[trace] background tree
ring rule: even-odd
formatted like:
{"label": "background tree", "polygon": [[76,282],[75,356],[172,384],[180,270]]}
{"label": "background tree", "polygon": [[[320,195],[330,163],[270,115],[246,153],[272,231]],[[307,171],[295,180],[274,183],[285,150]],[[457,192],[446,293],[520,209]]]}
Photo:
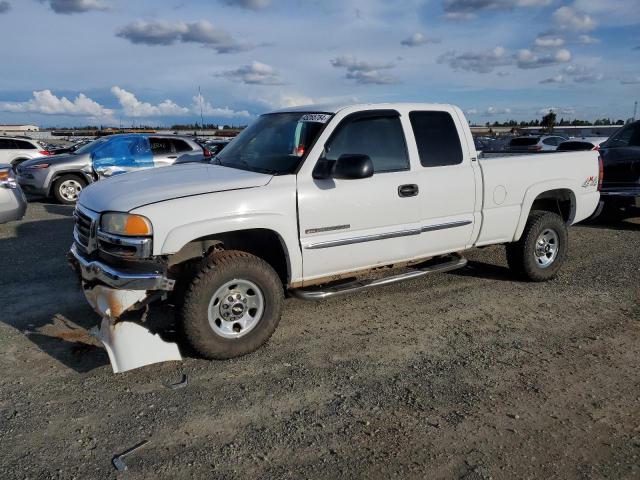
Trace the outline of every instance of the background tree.
{"label": "background tree", "polygon": [[552,132],[554,127],[556,123],[556,115],[553,111],[549,111],[549,113],[542,117],[541,126],[542,126],[550,133]]}

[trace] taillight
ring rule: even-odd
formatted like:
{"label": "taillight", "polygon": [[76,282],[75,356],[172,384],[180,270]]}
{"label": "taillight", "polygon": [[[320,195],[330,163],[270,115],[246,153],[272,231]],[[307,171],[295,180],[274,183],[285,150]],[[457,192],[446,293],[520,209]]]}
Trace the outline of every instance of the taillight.
{"label": "taillight", "polygon": [[46,150],[41,150],[43,151],[39,151],[38,153],[43,156],[47,156],[51,155],[51,152],[50,152]]}
{"label": "taillight", "polygon": [[211,152],[206,148],[203,148],[203,153],[205,158],[211,158],[213,156]]}
{"label": "taillight", "polygon": [[591,150],[596,151],[600,151],[600,147],[601,146],[597,145]]}
{"label": "taillight", "polygon": [[604,174],[604,164],[603,159],[601,155],[599,155],[598,159],[599,169],[598,184],[597,191],[601,191],[602,187],[603,180]]}

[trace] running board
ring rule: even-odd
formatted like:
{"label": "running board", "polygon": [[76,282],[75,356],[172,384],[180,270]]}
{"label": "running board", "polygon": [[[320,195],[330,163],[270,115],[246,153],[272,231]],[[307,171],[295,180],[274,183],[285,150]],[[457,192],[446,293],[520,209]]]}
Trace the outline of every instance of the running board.
{"label": "running board", "polygon": [[378,279],[366,280],[355,280],[351,282],[338,285],[322,287],[317,289],[307,288],[294,289],[290,290],[291,295],[299,299],[308,300],[321,300],[331,298],[340,295],[348,294],[381,286],[389,285],[421,277],[429,274],[446,272],[464,267],[467,263],[466,259],[458,255],[452,255],[443,258],[440,262],[420,267],[415,267],[415,270],[396,275]]}

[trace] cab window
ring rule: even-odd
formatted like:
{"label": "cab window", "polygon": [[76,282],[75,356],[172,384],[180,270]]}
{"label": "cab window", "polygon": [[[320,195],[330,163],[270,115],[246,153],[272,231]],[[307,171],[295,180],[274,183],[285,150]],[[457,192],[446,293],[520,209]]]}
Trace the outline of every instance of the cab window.
{"label": "cab window", "polygon": [[336,160],[344,154],[360,154],[369,156],[374,166],[374,172],[378,173],[409,170],[409,162],[403,130],[398,114],[391,116],[377,116],[351,119],[346,119],[336,132],[326,147],[325,156],[326,160]]}
{"label": "cab window", "polygon": [[448,112],[440,111],[415,111],[410,113],[410,119],[417,146],[421,164],[425,167],[435,167],[456,165],[462,163],[463,155],[459,135],[452,117]]}

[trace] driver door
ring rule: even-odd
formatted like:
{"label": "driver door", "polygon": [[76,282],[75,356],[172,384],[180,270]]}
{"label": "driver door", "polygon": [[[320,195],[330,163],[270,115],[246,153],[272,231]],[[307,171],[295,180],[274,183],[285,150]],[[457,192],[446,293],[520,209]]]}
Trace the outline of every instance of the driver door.
{"label": "driver door", "polygon": [[345,154],[363,154],[370,157],[374,166],[374,175],[368,178],[350,179],[315,179],[309,174],[298,174],[298,198],[300,238],[303,260],[303,275],[305,282],[408,259],[411,255],[410,233],[418,225],[420,206],[417,189],[410,167],[408,152],[399,113],[393,110],[358,112],[344,118],[327,141],[322,155],[312,162],[333,161]]}

